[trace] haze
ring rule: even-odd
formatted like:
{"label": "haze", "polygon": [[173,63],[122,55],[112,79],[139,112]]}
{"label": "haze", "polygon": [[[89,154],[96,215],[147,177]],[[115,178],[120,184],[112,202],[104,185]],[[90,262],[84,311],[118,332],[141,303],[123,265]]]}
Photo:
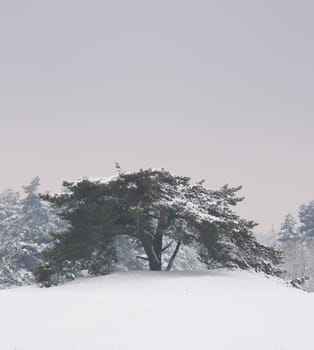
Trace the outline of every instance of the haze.
{"label": "haze", "polygon": [[313,1],[181,1],[127,1],[21,1],[0,1],[0,64],[1,178],[0,189],[9,188],[19,189],[37,175],[41,177],[43,190],[59,191],[62,180],[73,180],[83,176],[108,176],[115,173],[114,163],[119,162],[124,170],[152,167],[162,167],[197,180],[205,179],[208,187],[216,188],[226,183],[244,186],[242,193],[247,198],[239,208],[242,215],[260,223],[259,231],[269,230],[272,224],[278,225],[288,211],[295,215],[300,204],[314,199],[313,131],[314,71],[313,19],[314,5]]}

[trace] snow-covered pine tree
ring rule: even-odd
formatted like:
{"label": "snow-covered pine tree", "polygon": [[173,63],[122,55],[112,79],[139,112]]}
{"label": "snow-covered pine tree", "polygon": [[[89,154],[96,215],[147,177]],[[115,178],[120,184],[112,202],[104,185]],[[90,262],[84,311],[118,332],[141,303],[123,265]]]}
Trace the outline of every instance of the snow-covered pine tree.
{"label": "snow-covered pine tree", "polygon": [[20,212],[21,206],[20,200],[19,193],[13,191],[8,189],[4,191],[0,194],[0,289],[7,285],[10,285],[11,281],[11,274],[9,266],[12,258],[11,250],[14,245],[14,241],[7,237],[7,230],[17,218]]}
{"label": "snow-covered pine tree", "polygon": [[0,193],[0,227],[5,224],[5,221],[11,219],[16,215],[20,208],[20,200],[19,193],[8,189]]}
{"label": "snow-covered pine tree", "polygon": [[[191,184],[190,178],[173,175],[164,170],[153,170],[149,169],[131,173],[120,173],[114,178],[107,181],[91,181],[85,179],[76,183],[64,183],[65,193],[58,195],[48,195],[44,198],[61,211],[61,218],[69,223],[67,231],[55,236],[54,246],[45,252],[46,262],[37,270],[37,280],[48,284],[60,275],[64,267],[68,267],[70,262],[84,266],[103,266],[118,258],[114,248],[115,238],[121,236],[126,237],[140,247],[144,254],[136,258],[147,262],[150,270],[171,269],[182,246],[196,246],[200,260],[210,267],[226,266],[247,269],[251,268],[271,274],[280,272],[275,266],[282,259],[277,251],[259,244],[252,235],[252,230],[255,226],[254,222],[241,219],[231,208],[244,198],[237,197],[238,188],[224,187],[218,191],[208,190],[201,183]],[[171,252],[165,260],[165,251]]]}
{"label": "snow-covered pine tree", "polygon": [[[18,195],[13,196],[17,200],[9,202],[14,204],[14,210],[8,218],[2,221],[1,229],[0,248],[0,287],[29,284],[34,281],[33,270],[42,259],[42,252],[52,240],[49,232],[58,232],[64,226],[60,219],[56,216],[55,212],[48,203],[41,200],[38,194],[38,190],[40,185],[40,181],[37,176],[28,186],[24,186],[25,198],[18,201]],[[5,208],[10,211],[10,206]]]}
{"label": "snow-covered pine tree", "polygon": [[289,279],[294,279],[301,276],[300,275],[302,268],[300,263],[302,258],[300,254],[304,253],[303,252],[303,243],[302,236],[298,227],[295,218],[291,214],[287,214],[284,219],[280,227],[280,230],[278,234],[278,240],[275,244],[283,253],[283,269],[285,272],[285,276]]}
{"label": "snow-covered pine tree", "polygon": [[300,231],[297,226],[297,223],[294,217],[289,213],[285,216],[283,223],[281,225],[279,235],[279,239],[283,241],[292,240],[296,240],[299,238],[301,238]]}
{"label": "snow-covered pine tree", "polygon": [[307,204],[303,204],[300,208],[299,213],[299,219],[301,223],[300,232],[306,237],[314,237],[314,201],[312,201]]}
{"label": "snow-covered pine tree", "polygon": [[301,287],[308,291],[314,291],[314,257],[313,253],[314,249],[314,237],[312,234],[312,223],[311,214],[313,207],[313,201],[308,205],[302,205],[299,212],[300,216],[301,228],[297,226],[296,221],[290,214],[286,216],[281,226],[281,230],[278,235],[278,240],[274,244],[274,246],[283,252],[283,257],[282,268],[284,272],[283,276],[290,280],[306,281],[306,283]]}

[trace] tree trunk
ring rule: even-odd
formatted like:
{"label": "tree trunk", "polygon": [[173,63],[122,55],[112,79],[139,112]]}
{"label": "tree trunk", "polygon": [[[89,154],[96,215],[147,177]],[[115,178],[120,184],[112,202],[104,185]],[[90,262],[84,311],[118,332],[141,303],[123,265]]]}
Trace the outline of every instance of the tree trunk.
{"label": "tree trunk", "polygon": [[143,241],[143,247],[145,252],[147,256],[147,259],[149,263],[149,269],[152,271],[161,271],[162,266],[161,259],[161,249],[159,252],[158,250],[156,251],[157,244],[153,244],[156,242],[149,241],[145,241],[144,243]]}
{"label": "tree trunk", "polygon": [[152,271],[161,271],[161,263],[159,262],[153,261],[149,261],[149,269]]}
{"label": "tree trunk", "polygon": [[145,244],[143,241],[143,247],[147,256],[149,263],[149,269],[152,271],[162,271],[162,261],[163,239],[163,231],[165,224],[165,215],[163,207],[160,211],[159,217],[156,231],[154,235],[155,236],[145,237]]}

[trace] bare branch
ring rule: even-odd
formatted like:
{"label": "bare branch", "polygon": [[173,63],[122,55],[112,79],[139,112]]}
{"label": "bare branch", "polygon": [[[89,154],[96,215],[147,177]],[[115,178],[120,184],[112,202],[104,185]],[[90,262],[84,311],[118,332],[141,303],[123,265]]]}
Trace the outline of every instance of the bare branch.
{"label": "bare branch", "polygon": [[175,249],[169,261],[168,265],[166,269],[166,271],[170,271],[170,270],[172,267],[175,259],[180,248],[181,244],[181,240],[179,240]]}
{"label": "bare branch", "polygon": [[151,247],[151,251],[155,259],[155,261],[158,261],[156,262],[161,263],[161,261],[157,254],[154,246],[152,244]]}
{"label": "bare branch", "polygon": [[175,241],[172,241],[164,247],[162,248],[161,252],[163,252],[169,248],[173,243]]}
{"label": "bare branch", "polygon": [[136,256],[137,259],[146,260],[144,261],[148,261],[150,260],[146,257],[138,256]]}

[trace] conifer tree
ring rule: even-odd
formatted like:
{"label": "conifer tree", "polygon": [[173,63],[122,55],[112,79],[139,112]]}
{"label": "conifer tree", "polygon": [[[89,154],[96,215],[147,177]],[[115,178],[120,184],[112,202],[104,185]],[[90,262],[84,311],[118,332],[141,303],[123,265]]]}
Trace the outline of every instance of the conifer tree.
{"label": "conifer tree", "polygon": [[300,208],[299,213],[299,217],[301,224],[300,232],[306,237],[314,237],[314,201],[311,201],[310,203],[302,205]]}
{"label": "conifer tree", "polygon": [[[63,223],[56,215],[54,211],[48,203],[41,200],[38,194],[40,184],[40,180],[37,176],[28,186],[24,186],[25,196],[21,201],[17,195],[12,196],[12,192],[10,195],[10,201],[14,206],[6,206],[6,210],[11,213],[7,218],[0,223],[0,285],[4,286],[29,284],[34,281],[33,270],[41,261],[42,257],[42,252],[53,239],[50,235],[50,231],[57,232],[63,228]],[[14,207],[14,211],[9,209]]]}
{"label": "conifer tree", "polygon": [[[244,198],[236,196],[241,187],[233,188],[226,186],[217,191],[209,190],[203,187],[202,183],[192,184],[189,178],[173,175],[164,170],[153,170],[149,169],[131,173],[119,173],[113,180],[102,182],[95,182],[85,179],[76,183],[64,183],[65,193],[58,195],[47,195],[43,197],[61,211],[61,218],[69,223],[67,231],[55,236],[54,246],[45,252],[46,262],[38,268],[37,279],[41,283],[58,277],[68,267],[70,263],[87,267],[89,269],[94,266],[97,273],[102,265],[108,271],[111,262],[116,259],[114,244],[115,237],[124,236],[140,246],[144,254],[136,258],[147,261],[150,270],[170,270],[182,245],[197,245],[199,249],[199,258],[209,266],[231,266],[245,269],[252,268],[270,273],[280,272],[275,266],[280,260],[280,253],[271,248],[263,246],[256,241],[252,234],[255,223],[241,218],[231,209]],[[171,251],[166,262],[164,257],[167,250]]]}
{"label": "conifer tree", "polygon": [[15,192],[11,190],[8,189],[0,193],[0,228],[4,225],[6,221],[12,219],[17,213],[20,207],[20,197],[18,192]]}
{"label": "conifer tree", "polygon": [[285,217],[284,221],[281,225],[280,232],[279,231],[280,240],[284,241],[289,240],[295,240],[299,238],[300,238],[300,232],[296,225],[297,225],[297,223],[295,219],[291,214],[287,214]]}

